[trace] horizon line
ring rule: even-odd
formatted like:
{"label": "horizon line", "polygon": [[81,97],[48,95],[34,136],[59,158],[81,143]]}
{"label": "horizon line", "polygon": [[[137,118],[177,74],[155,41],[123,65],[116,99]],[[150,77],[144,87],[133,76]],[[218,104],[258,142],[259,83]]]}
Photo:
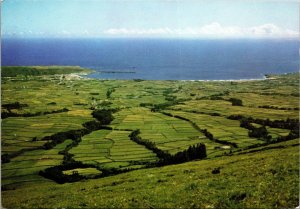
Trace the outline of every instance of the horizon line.
{"label": "horizon line", "polygon": [[111,36],[4,36],[2,35],[1,39],[179,39],[200,40],[224,40],[224,39],[228,40],[232,40],[236,39],[236,40],[240,39],[257,40],[265,39],[266,40],[287,40],[285,39],[294,40],[299,40],[300,42],[300,36],[295,37],[297,36],[289,37],[290,36],[284,37],[267,37],[263,36],[259,37],[211,37],[193,37],[181,36],[183,37],[177,36],[168,36],[170,37],[162,36]]}

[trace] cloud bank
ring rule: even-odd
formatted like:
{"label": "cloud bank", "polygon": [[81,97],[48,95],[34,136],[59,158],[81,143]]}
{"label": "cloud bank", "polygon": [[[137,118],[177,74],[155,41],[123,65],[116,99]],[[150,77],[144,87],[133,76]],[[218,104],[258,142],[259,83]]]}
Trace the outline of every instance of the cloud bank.
{"label": "cloud bank", "polygon": [[251,27],[223,26],[219,22],[215,22],[199,27],[195,27],[177,28],[175,29],[167,27],[161,28],[111,28],[106,30],[100,31],[102,30],[90,31],[84,29],[80,32],[76,32],[72,31],[64,30],[55,33],[51,33],[42,31],[32,31],[32,30],[16,32],[6,32],[2,31],[2,35],[6,37],[75,37],[94,37],[92,38],[101,37],[163,37],[170,38],[174,37],[193,38],[299,38],[299,33],[298,31],[282,28],[281,28],[274,24],[265,24],[257,26]]}
{"label": "cloud bank", "polygon": [[265,37],[274,38],[295,38],[299,36],[299,32],[293,30],[281,28],[273,24],[267,24],[251,27],[224,26],[217,22],[213,22],[213,23],[199,27],[192,27],[173,29],[167,27],[163,28],[138,29],[126,28],[113,28],[103,31],[104,35],[115,36],[145,36],[182,37],[214,37],[218,38],[229,37],[227,38],[234,37],[261,38]]}

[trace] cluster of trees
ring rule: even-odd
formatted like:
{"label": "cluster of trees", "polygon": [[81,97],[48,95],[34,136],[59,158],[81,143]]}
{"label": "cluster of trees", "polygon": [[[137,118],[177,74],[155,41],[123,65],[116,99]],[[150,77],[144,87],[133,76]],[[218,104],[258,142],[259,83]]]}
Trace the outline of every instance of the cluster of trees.
{"label": "cluster of trees", "polygon": [[92,112],[92,116],[98,120],[101,124],[102,125],[109,125],[112,120],[114,119],[113,114],[112,116],[113,111],[109,109],[108,110],[106,109],[98,109],[100,110],[95,110]]}
{"label": "cluster of trees", "polygon": [[66,108],[62,108],[64,109],[49,111],[44,112],[28,113],[23,113],[21,114],[8,111],[10,112],[2,112],[1,114],[1,118],[4,119],[10,117],[31,117],[43,115],[58,113],[66,112],[70,111]]}
{"label": "cluster of trees", "polygon": [[273,138],[269,135],[267,130],[265,126],[257,127],[253,126],[249,120],[245,118],[242,118],[240,121],[240,127],[241,127],[245,128],[249,130],[248,133],[249,137],[258,138],[264,139],[264,140],[268,141],[272,139]]}
{"label": "cluster of trees", "polygon": [[85,176],[81,175],[77,172],[74,172],[70,175],[64,174],[63,171],[77,168],[86,168],[90,166],[88,166],[83,164],[79,162],[77,164],[67,165],[69,166],[64,165],[54,166],[46,169],[39,172],[39,176],[40,175],[46,178],[53,180],[59,184],[68,183],[79,181],[86,178]]}
{"label": "cluster of trees", "polygon": [[229,91],[225,91],[223,92],[218,94],[214,94],[209,96],[204,96],[196,99],[199,100],[223,100],[228,101],[232,103],[232,106],[243,106],[242,100],[241,99],[233,98],[228,99],[224,99],[223,96],[225,96],[229,95]]}
{"label": "cluster of trees", "polygon": [[299,127],[299,120],[297,119],[292,119],[288,118],[285,120],[273,120],[273,121],[269,119],[255,119],[251,117],[247,117],[240,115],[231,115],[227,117],[229,119],[243,121],[245,122],[246,121],[249,123],[255,123],[259,124],[263,126],[269,126],[273,128],[289,129],[290,130],[298,129]]}
{"label": "cluster of trees", "polygon": [[214,138],[213,134],[207,131],[207,129],[201,129],[198,127],[203,134],[209,139],[212,141],[216,142],[220,144],[228,145],[232,147],[236,148],[238,147],[236,143],[232,142],[229,142],[224,140],[220,140],[216,138]]}
{"label": "cluster of trees", "polygon": [[163,109],[166,109],[167,107],[172,106],[178,104],[176,101],[169,101],[164,103],[158,104],[154,104],[152,108],[151,107],[151,112],[157,112]]}
{"label": "cluster of trees", "polygon": [[260,108],[270,109],[283,110],[299,110],[299,108],[288,108],[280,107],[265,105],[261,106],[257,106]]}
{"label": "cluster of trees", "polygon": [[101,123],[97,121],[89,121],[81,125],[84,127],[90,130],[95,131],[95,130],[99,130],[103,127]]}
{"label": "cluster of trees", "polygon": [[28,104],[22,104],[18,102],[13,102],[15,103],[2,104],[2,108],[4,108],[8,110],[9,111],[12,109],[22,109],[24,107],[28,107]]}
{"label": "cluster of trees", "polygon": [[140,130],[138,129],[130,133],[129,137],[130,139],[138,144],[145,146],[147,149],[151,150],[156,154],[158,158],[164,158],[169,157],[170,154],[163,151],[157,148],[155,143],[151,141],[144,139],[143,139],[139,136],[140,132]]}
{"label": "cluster of trees", "polygon": [[195,145],[189,146],[189,148],[181,152],[179,152],[174,155],[166,155],[166,157],[159,160],[158,165],[165,165],[176,164],[186,162],[197,159],[202,159],[206,158],[207,154],[206,153],[206,148],[205,144],[201,143]]}
{"label": "cluster of trees", "polygon": [[184,102],[188,100],[185,99],[176,99],[178,100],[168,101],[164,103],[156,104],[152,105],[151,111],[153,112],[157,112],[163,109],[166,109],[168,107],[183,103]]}
{"label": "cluster of trees", "polygon": [[264,140],[268,141],[272,139],[272,136],[268,134],[268,132],[265,126],[260,126],[262,127],[251,129],[251,131],[250,129],[248,133],[249,137],[258,138],[264,139]]}
{"label": "cluster of trees", "polygon": [[225,96],[229,95],[230,92],[227,90],[226,91],[219,93],[207,96],[202,96],[204,97],[197,98],[197,100],[226,100],[222,97]]}
{"label": "cluster of trees", "polygon": [[206,157],[206,149],[205,145],[201,143],[196,145],[191,146],[186,150],[179,152],[174,155],[172,155],[167,152],[163,151],[158,148],[157,147],[155,143],[148,140],[146,140],[142,139],[139,135],[140,134],[140,130],[138,129],[134,131],[129,135],[129,136],[131,140],[146,147],[147,149],[151,150],[156,154],[159,159],[157,163],[158,166],[181,163],[189,161],[196,159],[202,159]]}
{"label": "cluster of trees", "polygon": [[[273,128],[288,129],[290,130],[290,133],[286,136],[281,136],[276,139],[273,140],[274,141],[282,141],[294,139],[299,137],[299,120],[297,119],[289,119],[289,118],[285,120],[275,120],[271,121],[270,119],[255,119],[251,117],[245,117],[241,115],[232,115],[226,118],[234,120],[239,120],[240,122],[240,126],[245,128],[249,130],[248,134],[251,137],[261,138],[267,141],[268,142],[272,142],[272,136],[268,135],[268,130],[264,127],[268,126]],[[261,127],[257,128],[252,125],[251,123],[261,124]]]}
{"label": "cluster of trees", "polygon": [[54,134],[50,136],[47,136],[42,139],[42,141],[47,141],[43,146],[43,148],[47,150],[51,149],[57,145],[63,142],[67,139],[72,139],[73,141],[77,141],[81,139],[82,136],[87,134],[91,132],[92,131],[85,128],[77,130],[71,130],[64,132],[59,132]]}

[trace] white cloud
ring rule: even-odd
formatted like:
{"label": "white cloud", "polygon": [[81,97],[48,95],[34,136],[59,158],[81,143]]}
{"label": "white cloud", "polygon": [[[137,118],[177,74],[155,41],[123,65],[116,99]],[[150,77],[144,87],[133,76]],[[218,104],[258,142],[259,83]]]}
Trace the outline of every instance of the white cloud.
{"label": "white cloud", "polygon": [[297,32],[292,30],[279,28],[279,27],[273,24],[266,24],[259,26],[250,28],[249,31],[249,33],[254,35],[257,36],[266,36],[273,37],[271,36],[289,37],[295,37],[299,36],[299,33]]}
{"label": "white cloud", "polygon": [[112,28],[104,31],[104,34],[108,35],[117,36],[165,36],[201,37],[247,37],[251,38],[264,37],[281,37],[294,38],[299,36],[299,32],[287,29],[280,28],[274,24],[267,24],[251,27],[224,26],[217,22],[213,22],[213,23],[199,27],[194,27],[180,28],[172,29],[167,27],[163,28],[138,29],[122,28]]}

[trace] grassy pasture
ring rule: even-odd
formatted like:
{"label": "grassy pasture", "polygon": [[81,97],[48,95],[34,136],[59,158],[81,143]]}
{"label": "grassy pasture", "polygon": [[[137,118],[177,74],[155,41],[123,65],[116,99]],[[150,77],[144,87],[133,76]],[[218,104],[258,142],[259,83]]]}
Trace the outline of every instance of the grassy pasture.
{"label": "grassy pasture", "polygon": [[74,160],[97,165],[98,165],[104,168],[116,168],[131,167],[131,165],[141,164],[141,165],[145,162],[151,162],[156,160],[156,157],[154,153],[141,146],[130,140],[128,136],[131,133],[128,131],[119,131],[99,130],[92,133],[83,137],[82,142],[77,146],[71,149],[68,153],[74,154]]}
{"label": "grassy pasture", "polygon": [[220,144],[209,141],[203,134],[193,128],[187,121],[183,121],[179,119],[167,116],[160,113],[155,113],[146,108],[133,108],[129,109],[126,109],[116,113],[115,116],[115,121],[112,122],[112,127],[118,129],[140,129],[141,133],[141,137],[150,141],[155,142],[158,148],[164,151],[168,151],[171,155],[188,148],[191,144],[192,145],[199,143],[203,143],[211,145],[212,151],[215,152],[212,146],[220,146]]}
{"label": "grassy pasture", "polygon": [[[278,94],[270,95],[265,95],[254,93],[234,93],[234,97],[238,98],[242,100],[244,106],[255,107],[271,104],[279,108],[297,108],[299,104],[299,100],[298,97],[297,97],[286,95],[276,95]],[[290,98],[287,100],[283,99],[283,97],[287,97],[287,96]],[[227,96],[223,98],[230,98],[231,95]]]}
{"label": "grassy pasture", "polygon": [[[46,141],[40,141],[43,137],[52,135],[53,134],[70,130],[75,130],[83,128],[82,125],[85,122],[93,120],[92,116],[87,111],[83,110],[84,111],[70,111],[66,113],[60,113],[41,116],[31,117],[23,118],[25,117],[19,117],[7,118],[2,121],[2,146],[3,144],[2,151],[4,153],[9,153],[18,151],[24,148],[33,147],[38,147],[43,145]],[[34,137],[37,140],[33,140]]]}
{"label": "grassy pasture", "polygon": [[[94,180],[86,180],[75,183],[59,185],[38,175],[39,170],[62,164],[63,156],[58,154],[72,141],[67,140],[51,149],[26,151],[2,165],[2,185],[6,191],[1,192],[4,207],[30,208],[35,207],[94,207],[164,208],[168,207],[199,208],[223,208],[266,207],[270,208],[295,207],[299,182],[299,139],[267,145],[261,139],[249,138],[247,129],[240,127],[239,121],[226,119],[228,115],[239,114],[248,117],[276,120],[291,118],[298,119],[299,91],[298,74],[276,76],[271,80],[239,82],[162,81],[88,80],[74,80],[62,75],[33,76],[3,77],[2,82],[2,104],[12,104],[16,102],[29,105],[11,111],[18,114],[42,112],[40,115],[29,117],[9,117],[2,120],[2,154],[11,153],[24,149],[41,147],[45,142],[41,138],[63,131],[81,129],[83,123],[94,120],[91,114],[94,109],[111,108],[119,110],[113,114],[114,118],[110,126],[113,130],[98,130],[84,136],[77,146],[71,148],[68,152],[73,155],[74,160],[108,169],[112,168],[118,170],[133,168],[140,170]],[[208,160],[195,161],[177,165],[146,169],[144,164],[158,160],[157,156],[151,150],[130,140],[129,135],[135,129],[140,129],[140,137],[155,143],[159,149],[175,154],[197,143],[205,143]],[[155,105],[163,105],[161,111],[184,117],[195,123],[202,129],[207,129],[216,139],[237,143],[239,148],[228,157],[229,151],[224,145],[210,140],[192,126],[190,122],[150,110]],[[96,168],[76,168],[64,171],[65,174],[79,173],[88,177],[101,173]],[[273,138],[288,135],[290,130],[266,127]],[[232,106],[230,97],[243,100],[243,106]],[[59,110],[67,107],[68,112],[43,114],[43,112]],[[221,167],[221,174],[212,174],[212,169]],[[254,149],[246,149],[251,145],[262,145]],[[66,199],[61,198],[66,191],[69,191]],[[276,108],[293,108],[293,110],[281,110]],[[272,108],[258,108],[266,104]],[[219,113],[219,116],[212,116],[211,113]],[[217,101],[210,98],[221,97]]]}
{"label": "grassy pasture", "polygon": [[275,138],[281,136],[287,136],[289,134],[289,130],[285,129],[274,128],[268,127],[267,128],[268,132],[271,134],[272,138]]}
{"label": "grassy pasture", "polygon": [[244,128],[239,127],[240,125],[239,121],[231,120],[218,116],[211,116],[203,114],[196,114],[184,112],[176,111],[169,111],[172,115],[176,115],[184,117],[190,120],[195,123],[202,129],[206,129],[211,133],[212,133],[215,138],[226,141],[236,143],[240,149],[251,145],[258,144],[262,144],[265,142],[252,138],[251,139],[248,135],[248,130]]}
{"label": "grassy pasture", "polygon": [[[185,104],[181,104],[171,107],[170,109],[182,111],[188,111],[192,112],[193,111],[207,113],[217,113],[223,116],[229,116],[234,114],[238,114],[243,115],[249,117],[264,119],[268,118],[272,120],[284,119],[291,118],[298,118],[298,110],[280,110],[268,109],[266,112],[266,109],[246,106],[232,106],[231,102],[220,100],[192,100],[184,103]],[[285,100],[283,97],[281,100]]]}
{"label": "grassy pasture", "polygon": [[[81,91],[78,90],[78,87],[74,87],[73,81],[67,81],[67,83],[63,83],[59,79],[47,80],[39,83],[39,80],[27,81],[13,81],[9,80],[2,84],[2,92],[4,100],[1,104],[6,104],[13,103],[17,101],[22,104],[27,104],[28,106],[21,109],[11,111],[19,114],[26,113],[33,113],[51,111],[57,110],[61,109],[66,108],[70,110],[82,110],[82,108],[88,109],[91,105],[92,101],[92,97],[89,93],[90,89]],[[80,106],[76,104],[86,104]],[[3,112],[6,109],[2,109]]]}
{"label": "grassy pasture", "polygon": [[79,168],[77,169],[67,170],[63,172],[63,173],[67,175],[71,175],[75,172],[76,172],[80,175],[89,176],[89,175],[93,175],[101,173],[101,171],[100,171],[95,168],[83,168],[79,169]]}
{"label": "grassy pasture", "polygon": [[36,181],[34,180],[42,181],[43,179],[38,174],[39,171],[49,167],[61,164],[64,155],[59,155],[58,152],[63,150],[66,146],[72,142],[72,140],[66,140],[66,141],[56,146],[52,149],[48,150],[44,150],[40,149],[40,150],[29,151],[22,154],[12,159],[10,163],[2,164],[1,169],[2,185],[11,184],[18,184],[23,182]]}

